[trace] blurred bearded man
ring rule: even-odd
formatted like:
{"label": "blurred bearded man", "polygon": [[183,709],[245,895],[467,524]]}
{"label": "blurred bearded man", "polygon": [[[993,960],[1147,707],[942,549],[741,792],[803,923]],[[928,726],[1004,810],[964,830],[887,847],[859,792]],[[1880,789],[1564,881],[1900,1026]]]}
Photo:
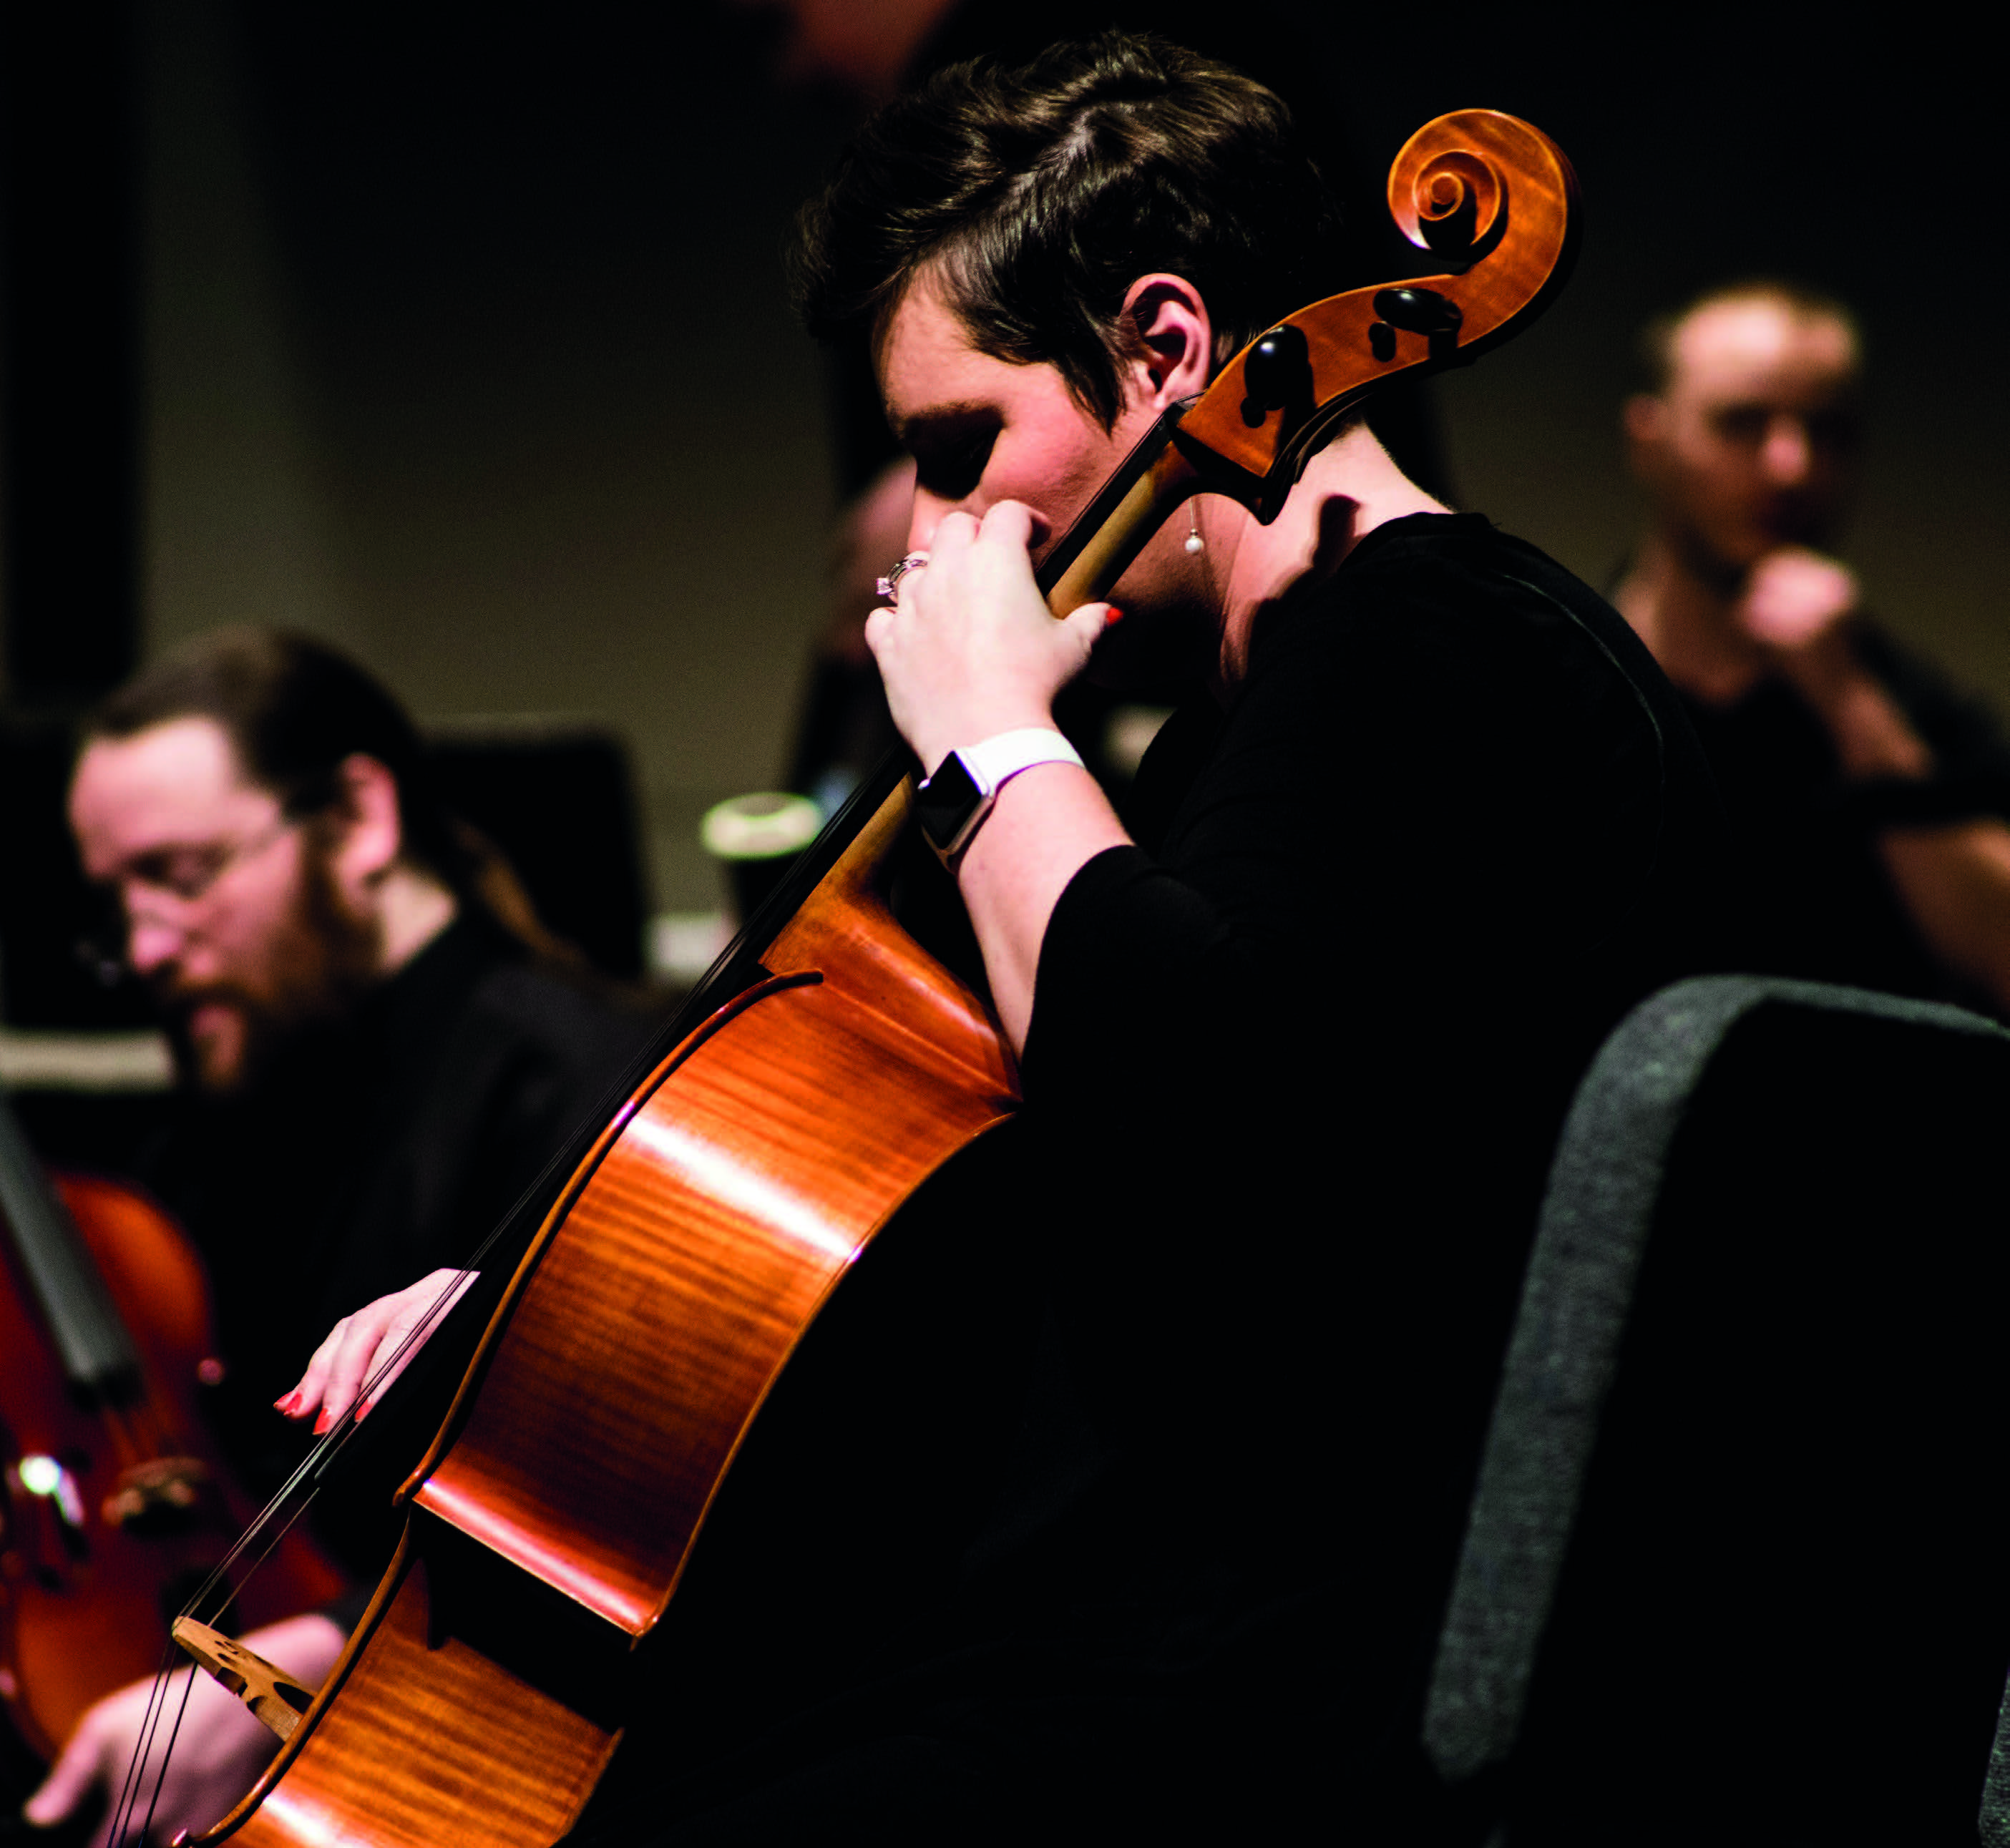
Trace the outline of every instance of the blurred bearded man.
{"label": "blurred bearded man", "polygon": [[447,928],[457,907],[445,881],[397,850],[398,796],[389,771],[359,753],[312,807],[296,814],[275,791],[247,779],[233,739],[212,718],[193,714],[97,737],[81,758],[73,794],[72,817],[91,876],[120,889],[126,963],[154,991],[184,1080],[215,1098],[251,1092],[279,1059],[289,1040],[346,1017],[365,992]]}
{"label": "blurred bearded man", "polygon": [[1861,349],[1855,321],[1841,305],[1786,284],[1764,280],[1713,291],[1646,330],[1646,388],[1627,402],[1624,423],[1631,463],[1650,499],[1650,526],[1613,598],[1682,693],[1717,773],[1745,864],[1749,963],[1780,973],[1957,1000],[2010,1014],[2010,755],[1993,720],[1865,619],[1856,576],[1832,555],[1856,476]]}
{"label": "blurred bearded man", "polygon": [[[445,812],[432,789],[417,731],[391,694],[352,662],[304,637],[245,630],[207,637],[115,694],[92,719],[70,788],[69,815],[85,871],[108,899],[100,954],[144,980],[158,999],[184,1082],[180,1115],[147,1179],[189,1226],[208,1264],[224,1369],[206,1408],[240,1477],[263,1499],[291,1471],[304,1442],[274,1407],[332,1310],[464,1262],[589,1114],[645,1037],[647,1027],[568,964],[495,852]],[[303,1613],[247,1637],[247,1644],[311,1681],[325,1674],[387,1559],[400,1521],[389,1497],[438,1424],[458,1370],[453,1350],[426,1387],[395,1401],[311,1511],[318,1534],[359,1581],[352,1608]],[[162,1836],[217,1821],[256,1777],[275,1741],[229,1694],[200,1676],[158,1804]],[[146,1683],[108,1695],[87,1712],[27,1813],[44,1826],[77,1814],[96,1789],[116,1790],[147,1713]]]}
{"label": "blurred bearded man", "polygon": [[[433,793],[417,729],[386,690],[336,651],[301,637],[246,630],[206,637],[113,696],[92,721],[72,784],[69,814],[86,872],[108,897],[105,953],[124,962],[156,995],[185,1080],[182,1108],[149,1179],[186,1222],[209,1262],[228,1371],[213,1409],[232,1456],[261,1488],[290,1468],[298,1442],[271,1406],[297,1375],[300,1344],[342,1307],[465,1260],[587,1114],[644,1035],[644,1026],[556,958],[497,857],[446,814]],[[334,1538],[359,1573],[375,1571],[389,1515],[373,1495],[336,1497],[360,1531]]]}

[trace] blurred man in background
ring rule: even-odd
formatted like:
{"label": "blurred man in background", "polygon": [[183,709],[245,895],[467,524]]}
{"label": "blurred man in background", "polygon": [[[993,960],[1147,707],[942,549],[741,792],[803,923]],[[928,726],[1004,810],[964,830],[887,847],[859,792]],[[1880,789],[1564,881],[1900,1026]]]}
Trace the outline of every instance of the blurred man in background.
{"label": "blurred man in background", "polygon": [[1623,421],[1631,463],[1650,500],[1650,525],[1614,597],[1682,693],[1713,764],[1745,856],[1749,908],[1742,961],[1770,971],[1947,998],[2010,1013],[2010,757],[1994,722],[1865,619],[1854,574],[1831,555],[1856,479],[1862,353],[1854,317],[1840,304],[1779,282],[1760,281],[1713,291],[1645,331],[1646,388],[1628,401]]}
{"label": "blurred man in background", "polygon": [[[151,989],[175,1052],[183,1090],[177,1121],[147,1179],[185,1222],[208,1265],[225,1371],[208,1405],[227,1456],[254,1493],[269,1496],[299,1460],[301,1441],[272,1405],[340,1309],[470,1259],[638,1050],[648,1029],[544,933],[506,864],[445,810],[432,788],[417,728],[389,692],[351,661],[307,637],[244,630],[207,637],[112,696],[89,725],[69,793],[69,815],[86,873],[107,898],[100,952]],[[314,1508],[321,1537],[366,1588],[385,1563],[399,1523],[389,1498],[445,1409],[433,1402],[388,1419],[395,1431]],[[161,1818],[201,1827],[241,1795],[275,1742],[236,1702],[199,1676],[188,1748],[177,1754]],[[144,1687],[111,1696],[91,1712],[30,1813],[38,1823],[59,1820],[102,1780],[117,1788],[144,1701]],[[311,1681],[330,1665],[345,1634],[342,1613],[309,1613],[258,1634],[251,1645]]]}

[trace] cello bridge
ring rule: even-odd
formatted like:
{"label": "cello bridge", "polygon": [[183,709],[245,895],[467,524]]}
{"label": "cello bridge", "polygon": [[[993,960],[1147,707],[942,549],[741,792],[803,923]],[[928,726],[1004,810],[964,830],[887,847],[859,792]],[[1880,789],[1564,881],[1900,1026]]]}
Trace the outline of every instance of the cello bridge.
{"label": "cello bridge", "polygon": [[172,1627],[173,1639],[225,1688],[240,1698],[256,1718],[283,1742],[289,1737],[318,1691],[216,1630],[186,1617],[177,1618]]}

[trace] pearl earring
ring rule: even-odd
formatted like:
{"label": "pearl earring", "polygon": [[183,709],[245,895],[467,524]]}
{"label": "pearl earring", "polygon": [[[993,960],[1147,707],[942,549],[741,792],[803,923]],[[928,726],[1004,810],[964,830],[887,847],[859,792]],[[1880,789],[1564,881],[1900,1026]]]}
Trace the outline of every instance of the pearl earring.
{"label": "pearl earring", "polygon": [[1190,555],[1198,555],[1204,550],[1205,541],[1198,528],[1197,509],[1193,501],[1189,499],[1190,532],[1184,544],[1185,552]]}

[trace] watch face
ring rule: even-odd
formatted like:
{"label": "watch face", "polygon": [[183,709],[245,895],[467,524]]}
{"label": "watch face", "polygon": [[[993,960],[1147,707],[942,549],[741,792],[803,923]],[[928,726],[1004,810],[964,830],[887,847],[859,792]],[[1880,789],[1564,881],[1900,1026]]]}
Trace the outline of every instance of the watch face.
{"label": "watch face", "polygon": [[960,835],[982,800],[981,792],[957,754],[951,753],[916,793],[915,817],[927,841],[939,854],[952,852]]}

